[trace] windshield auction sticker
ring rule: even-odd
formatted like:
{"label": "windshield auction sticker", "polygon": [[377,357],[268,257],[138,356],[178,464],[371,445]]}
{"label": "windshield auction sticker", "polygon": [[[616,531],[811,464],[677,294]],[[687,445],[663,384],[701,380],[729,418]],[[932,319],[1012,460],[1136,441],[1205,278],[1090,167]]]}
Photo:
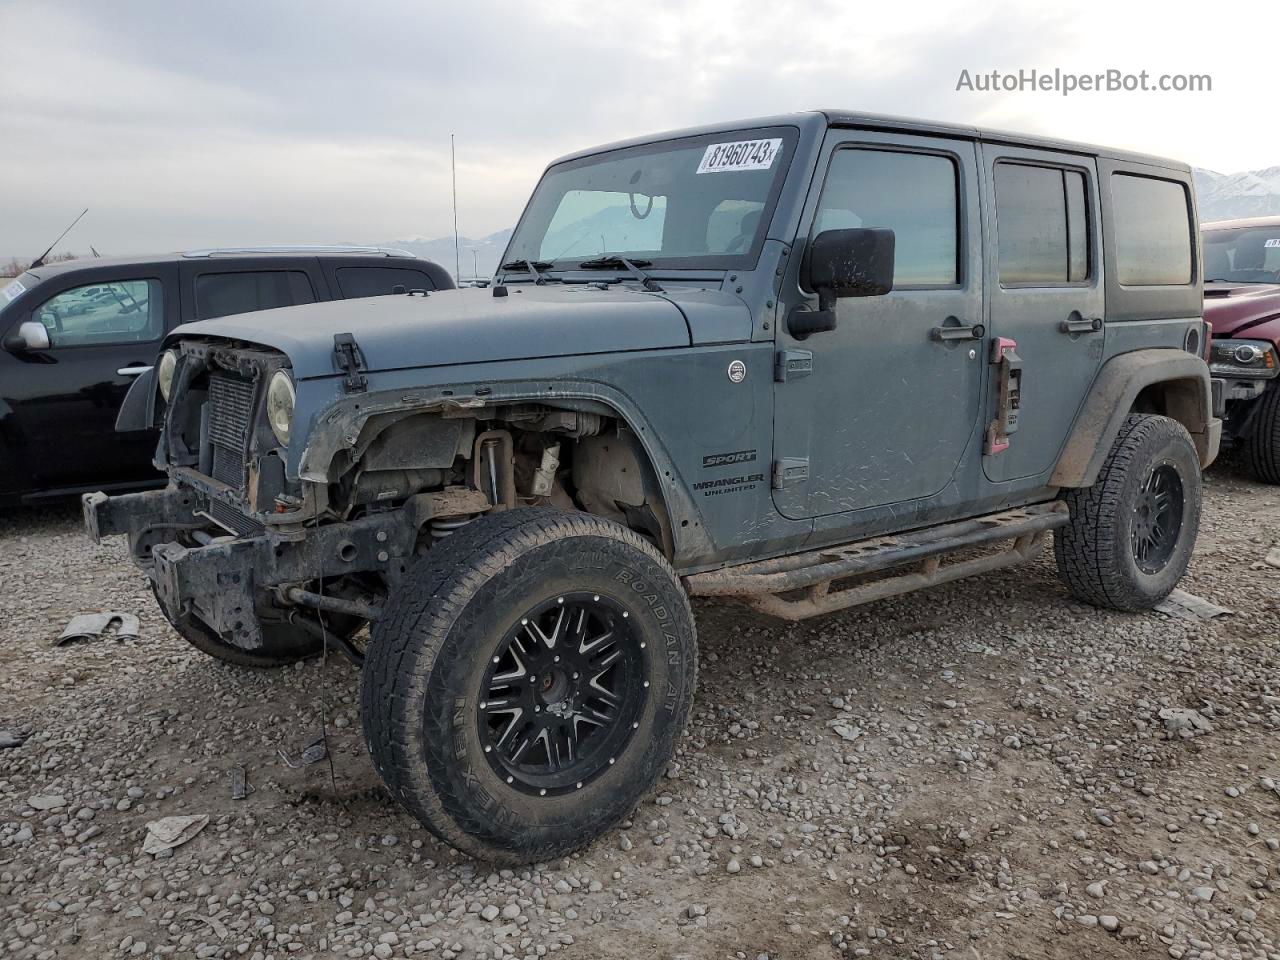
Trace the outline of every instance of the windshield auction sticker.
{"label": "windshield auction sticker", "polygon": [[11,302],[19,297],[27,289],[19,281],[15,280],[6,286],[1,291],[7,302]]}
{"label": "windshield auction sticker", "polygon": [[781,150],[782,138],[716,143],[708,145],[696,172],[698,174],[760,170],[770,169]]}

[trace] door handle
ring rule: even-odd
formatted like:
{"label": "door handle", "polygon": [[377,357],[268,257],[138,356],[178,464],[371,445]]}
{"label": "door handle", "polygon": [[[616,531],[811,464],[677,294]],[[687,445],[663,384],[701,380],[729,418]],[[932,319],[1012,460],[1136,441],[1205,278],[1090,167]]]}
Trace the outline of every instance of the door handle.
{"label": "door handle", "polygon": [[1060,332],[1069,333],[1095,332],[1102,330],[1103,322],[1102,317],[1094,318],[1082,318],[1078,314],[1074,315],[1060,322],[1059,327]]}
{"label": "door handle", "polygon": [[144,365],[136,364],[120,368],[116,371],[118,376],[138,376],[152,370],[152,365]]}
{"label": "door handle", "polygon": [[971,326],[944,326],[932,328],[930,332],[931,339],[938,341],[979,340],[985,336],[985,326],[981,324],[975,324]]}

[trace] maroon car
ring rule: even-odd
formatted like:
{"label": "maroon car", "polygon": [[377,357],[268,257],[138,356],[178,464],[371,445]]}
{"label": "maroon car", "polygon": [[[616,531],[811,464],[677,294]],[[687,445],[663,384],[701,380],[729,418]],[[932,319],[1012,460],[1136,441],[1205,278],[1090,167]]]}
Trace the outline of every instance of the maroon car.
{"label": "maroon car", "polygon": [[1217,415],[1225,420],[1225,433],[1243,446],[1245,458],[1254,473],[1267,483],[1280,484],[1280,264],[1280,216],[1206,223],[1202,225],[1205,287],[1204,319],[1212,324],[1213,332],[1210,361]]}

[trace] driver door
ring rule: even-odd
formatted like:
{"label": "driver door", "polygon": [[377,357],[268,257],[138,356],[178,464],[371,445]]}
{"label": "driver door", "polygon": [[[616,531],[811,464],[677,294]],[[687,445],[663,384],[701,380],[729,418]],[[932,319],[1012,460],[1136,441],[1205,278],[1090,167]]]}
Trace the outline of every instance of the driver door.
{"label": "driver door", "polygon": [[774,501],[781,514],[793,519],[820,518],[936,497],[950,485],[977,427],[987,347],[982,324],[981,232],[977,150],[973,141],[835,130],[824,147],[821,190],[812,192],[798,247],[824,230],[855,227],[889,228],[895,231],[894,289],[887,296],[838,299],[836,328],[800,340],[790,334],[785,320],[779,324],[775,420]]}
{"label": "driver door", "polygon": [[46,326],[51,344],[48,349],[10,355],[13,380],[5,389],[20,394],[20,402],[13,405],[15,452],[25,461],[26,471],[38,489],[44,490],[145,480],[158,475],[151,463],[156,441],[153,430],[116,434],[114,424],[125,393],[137,377],[154,363],[167,323],[174,277],[167,284],[161,274],[175,272],[171,267],[147,268],[145,275],[89,281],[81,279],[57,292],[42,291],[42,301],[14,321],[33,320]]}

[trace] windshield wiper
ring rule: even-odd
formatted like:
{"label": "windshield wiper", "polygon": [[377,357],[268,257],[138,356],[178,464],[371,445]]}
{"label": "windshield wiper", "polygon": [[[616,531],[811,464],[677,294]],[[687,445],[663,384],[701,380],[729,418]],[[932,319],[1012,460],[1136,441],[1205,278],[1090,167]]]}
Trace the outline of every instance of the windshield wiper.
{"label": "windshield wiper", "polygon": [[625,268],[639,281],[644,289],[653,292],[662,292],[663,288],[639,268],[643,266],[652,266],[652,261],[642,259],[632,260],[618,255],[606,254],[597,258],[581,262],[578,267],[589,270],[598,269],[614,269]]}
{"label": "windshield wiper", "polygon": [[511,261],[501,264],[500,270],[507,271],[526,271],[534,276],[535,285],[545,284],[549,278],[543,275],[540,271],[549,269],[554,265],[549,261],[521,259]]}

